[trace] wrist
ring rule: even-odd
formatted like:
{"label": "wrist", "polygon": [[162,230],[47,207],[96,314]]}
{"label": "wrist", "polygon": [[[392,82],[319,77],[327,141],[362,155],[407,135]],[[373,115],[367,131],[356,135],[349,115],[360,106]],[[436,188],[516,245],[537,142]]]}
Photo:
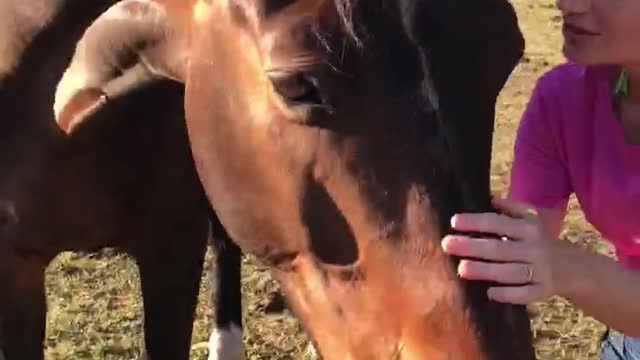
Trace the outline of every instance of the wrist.
{"label": "wrist", "polygon": [[556,265],[552,270],[554,289],[554,293],[570,301],[581,298],[583,294],[589,294],[591,291],[593,278],[590,274],[591,264],[591,254],[576,245],[568,243],[562,240],[557,240],[560,242],[555,260]]}

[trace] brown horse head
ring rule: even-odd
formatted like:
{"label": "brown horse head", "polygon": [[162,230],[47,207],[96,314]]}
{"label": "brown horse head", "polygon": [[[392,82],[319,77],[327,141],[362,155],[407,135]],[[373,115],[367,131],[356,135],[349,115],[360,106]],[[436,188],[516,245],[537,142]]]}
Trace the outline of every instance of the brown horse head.
{"label": "brown horse head", "polygon": [[[489,194],[488,182],[494,100],[522,52],[522,41],[511,6],[504,0],[469,0],[456,5],[426,0],[198,0],[189,5],[177,0],[151,1],[130,0],[130,6],[143,4],[149,9],[164,9],[165,20],[134,15],[141,12],[119,5],[136,39],[155,38],[159,27],[168,33],[182,35],[138,46],[135,53],[155,75],[167,68],[186,84],[185,110],[193,154],[208,197],[229,234],[244,249],[269,265],[284,288],[292,306],[324,357],[358,359],[533,359],[528,319],[523,307],[495,304],[485,297],[486,284],[464,282],[456,276],[456,261],[442,252],[439,241],[449,230],[449,218],[457,211],[487,209]],[[94,24],[92,41],[120,55],[118,43],[141,44],[122,36],[127,30],[112,23]],[[177,54],[186,54],[184,66],[162,66],[178,63],[172,53],[157,50],[182,48]],[[474,132],[468,138],[462,134],[463,128]]]}

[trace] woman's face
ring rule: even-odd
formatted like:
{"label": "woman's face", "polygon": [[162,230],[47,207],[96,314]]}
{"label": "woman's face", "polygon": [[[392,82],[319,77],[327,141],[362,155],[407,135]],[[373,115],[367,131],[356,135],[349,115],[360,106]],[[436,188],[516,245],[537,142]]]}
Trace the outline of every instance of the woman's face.
{"label": "woman's face", "polygon": [[556,0],[563,17],[564,54],[569,60],[586,65],[597,64],[612,64],[630,66],[640,66],[640,0]]}

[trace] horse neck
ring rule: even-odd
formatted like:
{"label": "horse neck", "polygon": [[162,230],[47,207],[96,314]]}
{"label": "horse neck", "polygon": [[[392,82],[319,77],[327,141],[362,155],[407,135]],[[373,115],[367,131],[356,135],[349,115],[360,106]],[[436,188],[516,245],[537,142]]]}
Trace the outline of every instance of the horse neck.
{"label": "horse neck", "polygon": [[[528,315],[525,306],[498,303],[490,300],[487,296],[488,283],[483,281],[470,281],[460,280],[460,289],[469,313],[469,318],[475,329],[481,347],[488,359],[531,359],[535,358],[531,341],[532,337]],[[468,150],[455,139],[450,124],[441,123],[444,130],[442,134],[443,146],[444,151],[430,158],[442,169],[442,177],[430,180],[438,185],[432,188],[438,189],[432,193],[434,206],[438,214],[441,235],[453,233],[448,220],[456,213],[469,212],[489,212],[497,210],[491,205],[489,188],[475,186],[477,190],[471,191],[475,184],[469,183],[484,174],[477,174],[475,179],[463,171],[462,167],[464,163],[463,152]],[[461,258],[456,257],[448,257],[456,269]],[[467,152],[467,157],[472,157]]]}
{"label": "horse neck", "polygon": [[0,41],[0,80],[9,74],[19,62],[26,47],[32,41],[34,36],[58,13],[64,0],[7,0],[0,3]]}

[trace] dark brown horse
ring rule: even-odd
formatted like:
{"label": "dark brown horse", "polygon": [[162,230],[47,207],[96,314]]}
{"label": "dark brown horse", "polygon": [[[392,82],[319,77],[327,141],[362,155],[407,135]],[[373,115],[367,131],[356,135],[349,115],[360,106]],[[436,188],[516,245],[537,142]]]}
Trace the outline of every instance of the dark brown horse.
{"label": "dark brown horse", "polygon": [[[127,69],[139,63],[147,72],[146,80],[166,77],[186,83],[185,109],[191,147],[207,196],[234,241],[270,266],[286,291],[287,298],[324,357],[336,359],[534,359],[529,320],[524,307],[491,302],[486,296],[487,283],[463,281],[455,275],[457,260],[444,255],[439,240],[450,231],[449,218],[458,211],[489,211],[489,166],[496,97],[522,54],[523,42],[512,6],[505,0],[196,0],[125,0],[92,25],[86,39],[107,60],[78,58],[76,68],[100,69],[106,61]],[[106,73],[97,79],[74,75],[77,89],[96,89],[116,75]],[[66,131],[84,125],[80,121],[61,122]]]}
{"label": "dark brown horse", "polygon": [[151,359],[188,359],[194,313],[207,239],[212,236],[217,246],[218,280],[217,326],[227,329],[240,326],[239,249],[229,239],[207,202],[193,163],[184,122],[184,86],[170,81],[162,81],[135,88],[89,115],[88,124],[69,136],[58,130],[54,115],[54,97],[57,85],[69,63],[76,45],[88,25],[116,1],[56,0],[11,0],[0,3],[0,157],[0,319],[0,359],[3,351],[6,360],[42,360],[46,310],[44,287],[44,270],[48,263],[63,250],[92,251],[106,246],[119,248],[135,257],[140,269],[144,304],[146,351]]}

